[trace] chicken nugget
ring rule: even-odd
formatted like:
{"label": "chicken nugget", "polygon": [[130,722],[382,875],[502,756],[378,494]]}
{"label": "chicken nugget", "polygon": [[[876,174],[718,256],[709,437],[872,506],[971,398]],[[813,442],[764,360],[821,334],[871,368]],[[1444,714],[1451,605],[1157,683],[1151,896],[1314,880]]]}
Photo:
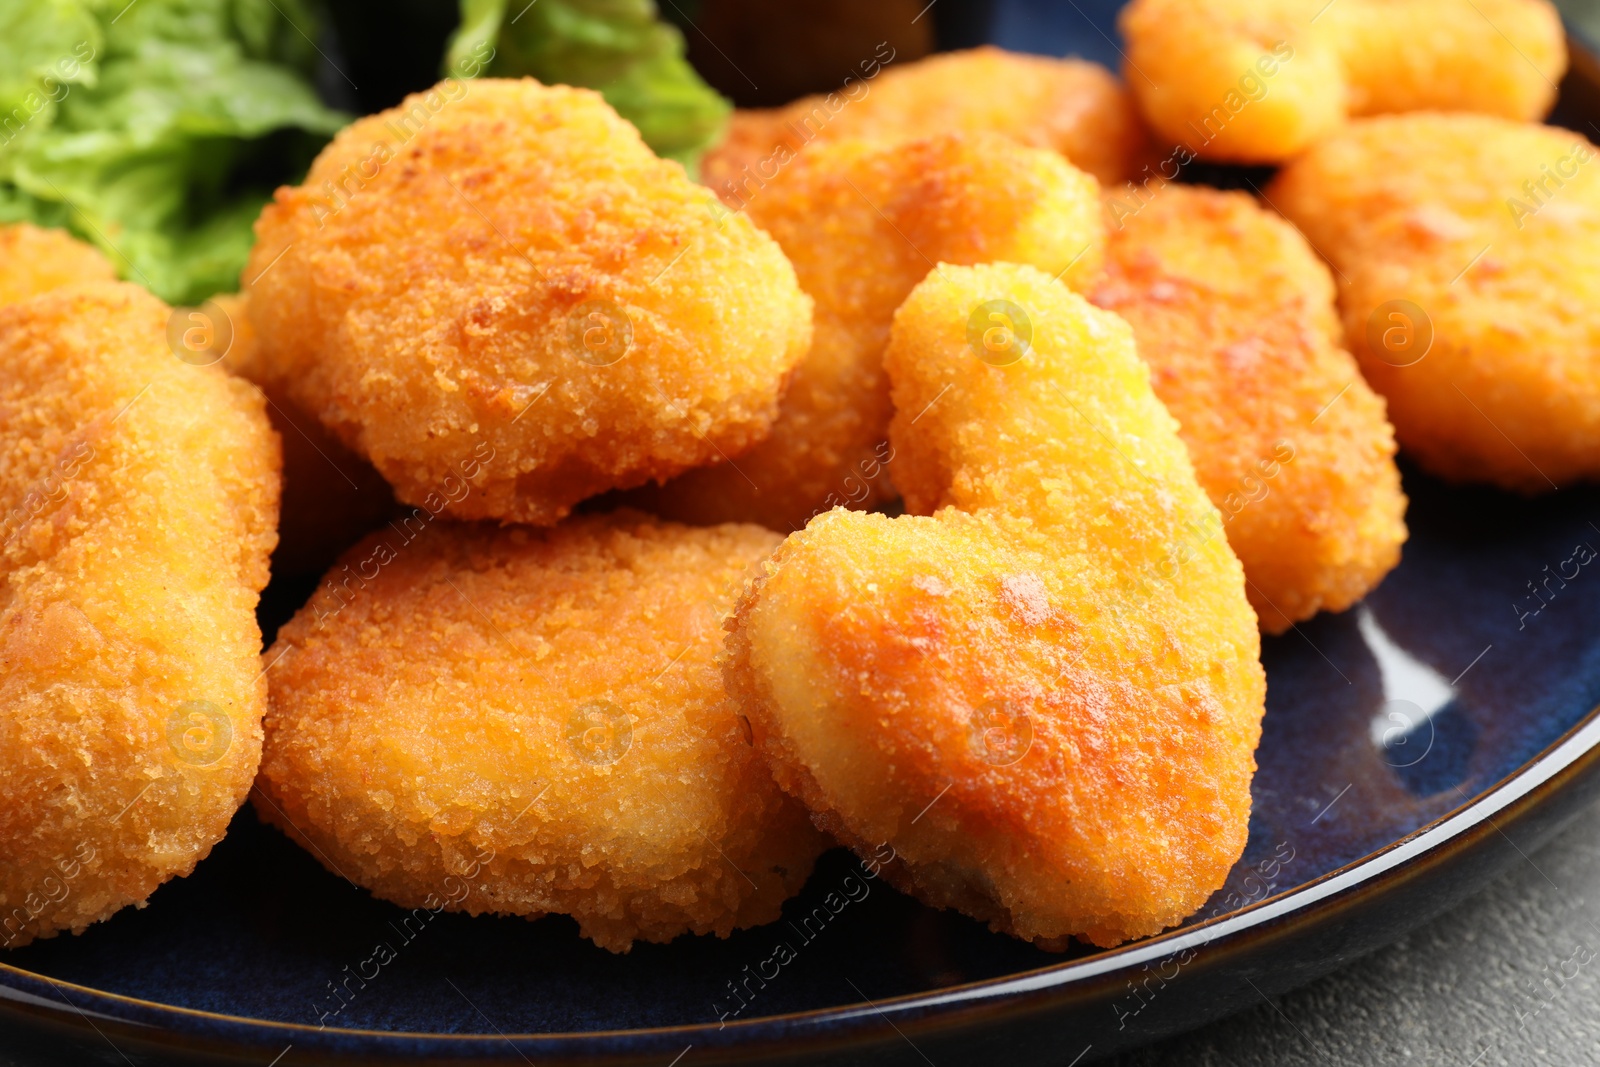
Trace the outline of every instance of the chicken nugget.
{"label": "chicken nugget", "polygon": [[224,368],[260,386],[266,396],[270,422],[283,441],[283,486],[278,545],[272,557],[273,574],[313,578],[321,575],[337,557],[396,511],[393,493],[386,481],[366,460],[347,449],[320,421],[306,413],[285,391],[280,376],[270,373],[248,313],[248,298],[241,294],[218,295],[201,307],[181,310],[188,328],[195,332],[196,356],[215,349]]}
{"label": "chicken nugget", "polygon": [[1573,131],[1482,116],[1421,113],[1359,121],[1285,168],[1268,191],[1271,201],[1301,229],[1338,272],[1346,340],[1371,385],[1386,398],[1401,447],[1428,471],[1453,481],[1478,481],[1532,494],[1600,475],[1600,166],[1595,145]]}
{"label": "chicken nugget", "polygon": [[0,305],[13,303],[69,285],[115,280],[115,271],[111,263],[95,248],[74,238],[62,230],[40,228],[27,223],[0,225]]}
{"label": "chicken nugget", "polygon": [[18,946],[68,929],[76,933],[130,904],[141,905],[162,882],[188,874],[223,835],[257,771],[266,698],[255,609],[276,535],[279,454],[258,389],[215,368],[187,365],[168,349],[169,308],[137,286],[103,281],[0,307],[0,664],[0,946]]}
{"label": "chicken nugget", "polygon": [[1478,112],[1523,120],[1539,119],[1551,108],[1568,59],[1560,17],[1548,0],[1244,0],[1133,0],[1122,11],[1118,24],[1127,43],[1125,74],[1145,117],[1157,133],[1199,157],[1245,163],[1276,163],[1290,158],[1337,130],[1349,117],[1422,110]]}
{"label": "chicken nugget", "polygon": [[897,314],[885,362],[894,385],[897,477],[911,515],[896,518],[834,509],[787,539],[740,602],[731,627],[726,675],[783,787],[804,799],[818,824],[864,854],[886,841],[903,862],[886,865],[884,875],[934,906],[952,907],[1053,950],[1073,935],[1103,947],[1161,930],[1191,914],[1219,887],[1246,843],[1251,781],[1265,693],[1256,620],[1245,596],[1243,576],[1170,417],[1152,392],[1128,325],[1030,267],[999,264],[970,268],[942,266],[917,287]]}
{"label": "chicken nugget", "polygon": [[1104,227],[1094,179],[1047,150],[1024,147],[995,134],[946,134],[895,145],[858,141],[815,147],[794,158],[780,178],[749,204],[749,214],[784,247],[816,309],[813,344],[790,383],[770,438],[733,462],[699,469],[631,498],[648,509],[689,522],[755,521],[785,533],[802,526],[810,516],[839,504],[864,508],[894,495],[887,432],[892,409],[882,357],[894,311],[936,262],[975,263],[1006,260],[1032,264],[1081,288],[1095,278],[1103,258]]}
{"label": "chicken nugget", "polygon": [[1158,396],[1178,422],[1201,484],[1221,513],[1230,545],[1243,564],[1249,596],[1264,630],[1275,634],[1321,610],[1340,611],[1359,600],[1398,563],[1406,532],[1393,429],[1386,419],[1384,403],[1363,380],[1354,358],[1342,346],[1331,275],[1297,230],[1246,195],[1172,184],[1140,206],[1108,197],[1112,214],[1122,225],[1111,232],[1105,275],[1090,299],[1128,320]]}
{"label": "chicken nugget", "polygon": [[[785,377],[810,344],[810,304],[778,246],[744,217],[729,217],[710,193],[649,151],[635,130],[592,92],[522,80],[449,81],[348,127],[319,155],[303,187],[280,189],[257,223],[258,242],[247,270],[253,320],[268,364],[294,399],[382,472],[402,501],[462,517],[552,524],[583,498],[740,453],[768,433]],[[464,476],[471,489],[458,495],[442,487]]]}
{"label": "chicken nugget", "polygon": [[258,809],[335,872],[404,907],[527,916],[571,914],[585,937],[612,951],[626,952],[635,940],[665,942],[687,931],[720,935],[778,918],[781,903],[802,886],[826,841],[775,784],[725,689],[716,663],[723,621],[748,570],[774,547],[778,535],[749,525],[693,529],[625,512],[576,518],[549,530],[439,523],[411,536],[396,528],[357,545],[277,639]]}
{"label": "chicken nugget", "polygon": [[812,142],[852,139],[895,142],[950,132],[994,132],[1033,147],[1055,151],[1106,184],[1130,177],[1148,149],[1148,138],[1132,98],[1111,72],[1093,62],[1018,54],[988,46],[942,54],[892,67],[892,53],[862,59],[862,78],[849,80],[837,93],[808,96],[780,109],[734,111],[726,139],[702,160],[702,179],[734,209],[749,201],[790,157]]}

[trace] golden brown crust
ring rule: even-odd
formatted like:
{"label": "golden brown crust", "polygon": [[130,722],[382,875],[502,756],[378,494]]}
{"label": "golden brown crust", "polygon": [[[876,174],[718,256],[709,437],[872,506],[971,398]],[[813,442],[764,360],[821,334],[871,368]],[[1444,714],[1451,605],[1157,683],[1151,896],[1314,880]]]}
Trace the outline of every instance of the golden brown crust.
{"label": "golden brown crust", "polygon": [[[1255,618],[1244,595],[1243,577],[1168,415],[1153,395],[1127,326],[1028,266],[944,267],[920,284],[897,313],[886,361],[894,385],[897,476],[911,511],[932,513],[892,518],[835,509],[785,541],[730,621],[728,685],[747,709],[781,785],[802,797],[822,825],[865,854],[888,841],[902,861],[884,873],[936,906],[952,906],[1051,949],[1075,935],[1100,946],[1159,931],[1196,910],[1220,884],[1244,847],[1265,687]],[[1008,350],[1000,337],[982,360],[967,333],[974,313],[992,300],[1008,300],[1030,320],[1031,349],[1007,366],[986,365]],[[1025,335],[1013,307],[1013,337]]]}
{"label": "golden brown crust", "polygon": [[748,569],[777,543],[777,535],[748,525],[695,530],[624,512],[577,518],[547,530],[438,523],[418,533],[391,528],[357,545],[277,639],[259,809],[338,873],[403,906],[521,915],[571,914],[585,936],[613,951],[627,951],[634,940],[666,941],[686,931],[717,934],[776,919],[781,903],[801,887],[825,841],[774,784],[719,676],[720,625]]}
{"label": "golden brown crust", "polygon": [[266,697],[254,611],[276,535],[279,453],[258,389],[213,367],[196,367],[176,359],[165,340],[169,309],[137,286],[98,282],[0,308],[0,638],[0,945],[14,946],[64,930],[78,931],[129,904],[142,904],[162,881],[187,874],[222,836],[256,772]]}
{"label": "golden brown crust", "polygon": [[1357,601],[1397,564],[1406,535],[1405,508],[1384,401],[1365,383],[1353,357],[1341,347],[1331,275],[1295,229],[1242,194],[1171,184],[1141,203],[1111,193],[1106,202],[1121,228],[1113,227],[1105,276],[1091,299],[1128,320],[1158,396],[1177,420],[1201,484],[1223,516],[1228,540],[1244,567],[1249,595],[1264,630],[1275,634],[1321,610],[1340,611]]}
{"label": "golden brown crust", "polygon": [[115,271],[112,265],[98,250],[60,230],[39,228],[27,223],[0,226],[0,305],[13,303],[69,285],[115,281]]}
{"label": "golden brown crust", "polygon": [[522,80],[451,81],[347,127],[320,155],[303,187],[280,189],[257,223],[258,242],[247,270],[253,319],[269,361],[295,399],[375,464],[407,503],[423,504],[484,445],[495,462],[476,466],[469,493],[446,503],[451,515],[551,524],[584,497],[738,454],[766,434],[785,378],[810,343],[810,305],[778,247],[742,216],[729,216],[674,163],[660,161],[596,93]]}
{"label": "golden brown crust", "polygon": [[1421,113],[1359,121],[1284,169],[1267,194],[1338,271],[1346,340],[1368,380],[1384,396],[1402,448],[1434,474],[1458,481],[1481,481],[1528,493],[1600,476],[1600,167],[1595,146],[1575,132],[1481,116]]}
{"label": "golden brown crust", "polygon": [[1296,0],[1132,0],[1118,17],[1127,48],[1126,75],[1146,120],[1159,135],[1205,158],[1252,163],[1282,162],[1336,131],[1349,117],[1419,110],[1471,111],[1522,120],[1540,119],[1551,107],[1567,61],[1564,31],[1554,6],[1544,0]]}
{"label": "golden brown crust", "polygon": [[997,133],[1028,146],[1055,151],[1105,184],[1130,177],[1148,149],[1148,138],[1131,97],[1111,72],[1093,62],[1018,54],[986,46],[975,49],[943,53],[914,62],[883,67],[876,77],[847,86],[839,93],[806,97],[782,108],[734,111],[726,139],[707,154],[702,164],[702,179],[733,207],[748,199],[751,188],[770,178],[770,161],[779,146],[796,155],[812,143],[856,139],[893,143],[950,132]]}
{"label": "golden brown crust", "polygon": [[320,421],[305,412],[286,392],[281,376],[271,373],[248,314],[248,299],[243,293],[217,296],[193,313],[205,318],[219,313],[222,322],[212,324],[214,329],[227,330],[229,342],[220,362],[226,369],[260,386],[266,397],[269,417],[283,444],[283,488],[278,545],[272,556],[273,574],[318,577],[347,549],[396,511],[393,492],[381,475],[363,458],[348,449]]}
{"label": "golden brown crust", "polygon": [[892,410],[882,359],[894,310],[936,262],[968,264],[1003,260],[1031,264],[1082,288],[1098,276],[1105,236],[1093,179],[1051,152],[1017,145],[994,133],[948,134],[902,143],[844,142],[811,148],[791,159],[784,154],[781,176],[751,198],[747,213],[783,247],[816,308],[813,345],[792,378],[770,438],[730,463],[696,470],[632,497],[643,507],[687,522],[754,521],[785,533],[803,526],[810,516],[839,504],[864,508],[892,495],[893,463],[886,437]]}

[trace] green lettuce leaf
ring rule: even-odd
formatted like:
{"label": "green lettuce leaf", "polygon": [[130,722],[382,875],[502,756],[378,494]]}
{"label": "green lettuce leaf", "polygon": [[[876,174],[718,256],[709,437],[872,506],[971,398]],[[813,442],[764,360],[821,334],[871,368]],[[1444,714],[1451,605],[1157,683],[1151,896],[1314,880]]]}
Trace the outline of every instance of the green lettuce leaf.
{"label": "green lettuce leaf", "polygon": [[473,57],[492,47],[494,56],[485,73],[496,76],[532,76],[548,84],[566,84],[597,89],[620,115],[638,127],[646,143],[660,156],[680,161],[694,174],[701,154],[720,138],[732,106],[704,82],[684,58],[684,39],[676,28],[660,20],[653,0],[508,0],[472,0],[461,0],[462,23],[446,49],[445,74],[457,74],[476,67]]}
{"label": "green lettuce leaf", "polygon": [[95,84],[95,66],[87,61],[102,46],[98,22],[75,0],[44,0],[40,2],[11,4],[0,10],[0,151],[35,130],[47,127],[55,120],[57,104],[76,87]]}
{"label": "green lettuce leaf", "polygon": [[[23,14],[0,16],[0,69],[26,74],[0,83],[0,103],[18,99],[27,121],[8,141],[0,114],[0,220],[65,226],[103,249],[128,279],[141,282],[168,302],[194,304],[217,292],[235,289],[253,238],[251,225],[276,184],[298,179],[319,147],[349,118],[322,106],[305,75],[317,55],[308,35],[316,32],[303,6],[289,0],[51,0]],[[29,93],[47,96],[49,106],[34,108]]]}

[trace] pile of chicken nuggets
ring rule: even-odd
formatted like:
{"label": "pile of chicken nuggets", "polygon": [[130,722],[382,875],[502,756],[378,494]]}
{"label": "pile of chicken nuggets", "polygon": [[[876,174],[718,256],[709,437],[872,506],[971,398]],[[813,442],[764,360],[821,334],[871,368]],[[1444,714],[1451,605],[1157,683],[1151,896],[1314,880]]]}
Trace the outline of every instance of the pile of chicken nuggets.
{"label": "pile of chicken nuggets", "polygon": [[[1600,165],[1583,135],[1541,124],[1566,59],[1557,19],[1544,0],[1132,1],[1122,14],[1127,69],[979,49],[881,69],[850,91],[736,116],[699,182],[654,154],[596,92],[523,80],[455,82],[414,99],[431,118],[396,141],[388,112],[356,121],[262,211],[243,293],[170,310],[63,232],[0,228],[0,946],[87,928],[195,868],[245,801],[333,872],[400,906],[576,920],[581,934],[609,951],[774,922],[828,846],[896,857],[882,871],[901,890],[1043,947],[1111,946],[1182,923],[1218,889],[1245,847],[1266,690],[1261,637],[1357,603],[1397,565],[1407,533],[1397,449],[1430,475],[1536,494],[1600,474]],[[267,650],[254,613],[270,573],[322,577]],[[1194,158],[1282,165],[1270,185],[1229,192],[1173,179]]]}

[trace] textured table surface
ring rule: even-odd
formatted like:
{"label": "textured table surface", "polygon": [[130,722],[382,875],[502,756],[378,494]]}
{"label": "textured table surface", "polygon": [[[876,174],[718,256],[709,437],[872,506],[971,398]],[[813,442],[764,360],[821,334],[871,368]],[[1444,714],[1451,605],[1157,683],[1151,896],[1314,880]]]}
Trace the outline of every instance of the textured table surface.
{"label": "textured table surface", "polygon": [[1557,5],[1566,19],[1593,42],[1600,42],[1600,0],[1559,0]]}
{"label": "textured table surface", "polygon": [[1530,1064],[1587,1067],[1600,1063],[1600,807],[1585,812],[1551,843],[1463,905],[1403,939],[1319,981],[1240,1014],[1113,1061],[1116,1067],[1313,1067],[1403,1064],[1484,1067]]}

